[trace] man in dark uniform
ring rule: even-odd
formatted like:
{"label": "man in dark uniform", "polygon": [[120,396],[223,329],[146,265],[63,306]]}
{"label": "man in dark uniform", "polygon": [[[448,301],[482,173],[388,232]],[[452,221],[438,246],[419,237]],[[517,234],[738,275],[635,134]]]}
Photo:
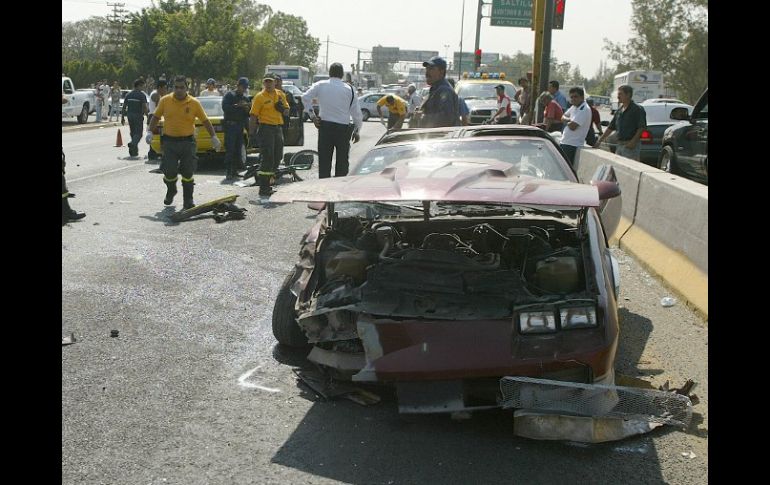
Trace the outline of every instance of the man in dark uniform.
{"label": "man in dark uniform", "polygon": [[143,90],[146,82],[140,78],[134,81],[134,89],[125,96],[122,112],[122,119],[127,113],[129,123],[131,140],[128,144],[129,156],[134,157],[138,156],[138,145],[142,136],[142,130],[145,117],[148,113],[148,105],[146,96]]}
{"label": "man in dark uniform", "polygon": [[423,63],[426,70],[426,82],[431,86],[427,100],[421,106],[421,117],[419,126],[427,128],[434,127],[458,126],[460,118],[458,97],[446,78],[446,62],[443,58],[436,56]]}
{"label": "man in dark uniform", "polygon": [[249,83],[246,77],[239,78],[235,89],[230,91],[223,97],[222,106],[224,113],[224,127],[225,147],[226,151],[225,158],[225,163],[227,172],[226,176],[226,180],[231,180],[237,178],[237,166],[239,165],[241,153],[243,145],[243,131],[248,125],[250,104],[244,93],[249,88]]}
{"label": "man in dark uniform", "polygon": [[[68,199],[75,194],[69,194],[66,184],[65,173],[65,168],[66,164],[65,159],[65,155],[62,147],[62,226],[71,220],[76,220],[81,219],[87,215],[84,213],[79,213],[72,209],[69,205]],[[68,100],[62,93],[62,104],[67,104]]]}

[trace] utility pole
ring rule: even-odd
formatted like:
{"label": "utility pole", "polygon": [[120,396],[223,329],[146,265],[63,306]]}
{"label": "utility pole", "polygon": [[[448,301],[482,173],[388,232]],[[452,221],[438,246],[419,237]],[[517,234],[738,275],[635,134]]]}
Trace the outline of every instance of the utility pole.
{"label": "utility pole", "polygon": [[106,17],[110,23],[110,27],[106,44],[108,57],[114,62],[118,62],[120,50],[125,40],[124,30],[123,27],[126,22],[124,16],[126,12],[123,8],[126,3],[107,3],[107,6],[113,8],[112,14]]}
{"label": "utility pole", "polygon": [[326,51],[326,56],[325,58],[326,70],[328,74],[329,65],[328,61],[329,43],[329,35],[327,35],[327,39],[326,44],[327,42]]}
{"label": "utility pole", "polygon": [[533,19],[535,35],[534,44],[533,64],[531,88],[531,95],[533,101],[530,106],[530,117],[532,124],[540,122],[542,115],[542,109],[539,109],[537,100],[541,92],[540,88],[541,68],[541,58],[543,50],[543,42],[545,11],[545,4],[546,0],[533,0]]}
{"label": "utility pole", "polygon": [[541,92],[547,89],[547,83],[549,79],[550,67],[550,58],[553,20],[554,16],[554,2],[551,0],[545,0],[545,10],[543,31],[542,56],[540,68],[540,86]]}
{"label": "utility pole", "polygon": [[462,59],[463,49],[463,36],[464,18],[464,14],[465,0],[463,0],[461,18],[461,27],[460,50],[460,54],[458,62],[458,69],[457,76],[459,81],[461,74]]}

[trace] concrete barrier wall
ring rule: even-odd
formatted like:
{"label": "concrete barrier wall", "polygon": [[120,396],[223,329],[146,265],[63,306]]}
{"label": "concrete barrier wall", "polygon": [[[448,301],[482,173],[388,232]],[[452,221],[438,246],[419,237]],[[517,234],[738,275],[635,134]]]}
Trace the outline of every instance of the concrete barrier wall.
{"label": "concrete barrier wall", "polygon": [[708,187],[662,171],[656,168],[597,149],[580,149],[576,158],[576,171],[581,182],[588,183],[598,167],[604,164],[612,165],[621,188],[621,211],[620,223],[614,233],[608,236],[611,244],[619,246],[631,254],[707,318],[708,314]]}

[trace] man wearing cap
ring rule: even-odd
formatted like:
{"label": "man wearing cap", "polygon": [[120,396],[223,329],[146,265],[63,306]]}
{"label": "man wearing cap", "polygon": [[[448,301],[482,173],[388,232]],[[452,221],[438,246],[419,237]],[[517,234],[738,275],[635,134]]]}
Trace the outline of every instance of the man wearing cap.
{"label": "man wearing cap", "polygon": [[[342,81],[344,73],[342,64],[334,62],[329,69],[329,79],[317,82],[303,94],[302,101],[305,111],[318,129],[319,178],[326,178],[331,177],[331,165],[332,155],[336,149],[335,177],[344,176],[348,174],[350,143],[351,139],[355,143],[360,140],[359,132],[363,123],[363,118],[353,86]],[[319,117],[314,114],[312,101],[315,97],[318,101]],[[352,131],[350,121],[352,117],[353,122]]]}
{"label": "man wearing cap", "polygon": [[200,97],[207,96],[220,96],[219,92],[216,88],[216,82],[214,78],[209,78],[206,83],[206,89],[200,92]]}
{"label": "man wearing cap", "polygon": [[387,125],[387,131],[396,131],[401,129],[407,112],[407,103],[401,97],[394,95],[388,95],[381,98],[376,103],[378,114],[381,120],[383,117],[381,106],[387,106],[389,114]]}
{"label": "man wearing cap", "polygon": [[239,163],[243,144],[243,131],[247,127],[249,116],[250,105],[245,95],[245,92],[249,85],[248,78],[242,77],[238,79],[235,89],[227,92],[222,100],[222,106],[224,114],[223,122],[224,126],[225,150],[226,180],[231,180],[237,178],[237,167]]}
{"label": "man wearing cap", "polygon": [[253,97],[251,106],[249,124],[249,134],[257,133],[260,148],[261,160],[260,168],[257,174],[257,181],[260,187],[259,192],[260,197],[266,197],[272,194],[271,184],[275,178],[275,171],[280,161],[276,155],[283,150],[283,117],[288,111],[289,107],[285,97],[282,92],[275,89],[275,80],[272,74],[266,74],[263,80],[263,89]]}
{"label": "man wearing cap", "polygon": [[222,147],[212,125],[198,100],[187,93],[188,88],[185,76],[176,76],[173,83],[173,94],[162,97],[159,102],[147,131],[146,140],[149,145],[152,141],[153,133],[160,119],[164,118],[163,133],[161,137],[162,158],[161,169],[164,175],[164,182],[167,186],[167,192],[164,201],[164,205],[171,205],[177,192],[176,184],[180,172],[182,176],[183,200],[183,209],[188,209],[194,207],[193,197],[194,185],[194,174],[197,162],[195,132],[195,119],[200,120],[211,137],[211,145],[217,151]]}
{"label": "man wearing cap", "polygon": [[421,107],[422,114],[419,127],[434,127],[457,126],[460,119],[458,97],[446,78],[446,62],[443,58],[436,56],[422,63],[426,70],[426,82],[431,86],[428,97]]}
{"label": "man wearing cap", "polygon": [[491,117],[490,122],[492,124],[513,124],[511,104],[510,97],[505,94],[505,85],[501,84],[495,87],[497,98],[497,112]]}

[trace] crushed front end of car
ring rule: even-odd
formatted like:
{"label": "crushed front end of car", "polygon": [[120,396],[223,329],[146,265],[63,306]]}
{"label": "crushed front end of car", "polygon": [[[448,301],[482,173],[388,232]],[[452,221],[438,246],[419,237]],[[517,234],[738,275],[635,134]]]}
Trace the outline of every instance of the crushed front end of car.
{"label": "crushed front end of car", "polygon": [[[314,182],[300,195],[283,194],[288,200],[325,200],[326,208],[303,240],[295,278],[288,282],[296,299],[294,320],[313,347],[307,358],[332,372],[335,377],[360,382],[392,384],[396,387],[401,412],[417,413],[462,411],[501,406],[500,379],[505,376],[525,376],[580,383],[612,383],[618,324],[613,276],[601,224],[593,208],[600,204],[594,186],[520,177],[510,180],[503,171],[481,170],[460,185],[445,179],[441,188],[422,189],[402,183],[396,188],[374,187],[395,174],[387,169],[381,174],[355,177],[375,186],[342,187],[347,181]],[[431,198],[408,198],[413,190]],[[340,186],[339,197],[331,196],[335,185]]]}

